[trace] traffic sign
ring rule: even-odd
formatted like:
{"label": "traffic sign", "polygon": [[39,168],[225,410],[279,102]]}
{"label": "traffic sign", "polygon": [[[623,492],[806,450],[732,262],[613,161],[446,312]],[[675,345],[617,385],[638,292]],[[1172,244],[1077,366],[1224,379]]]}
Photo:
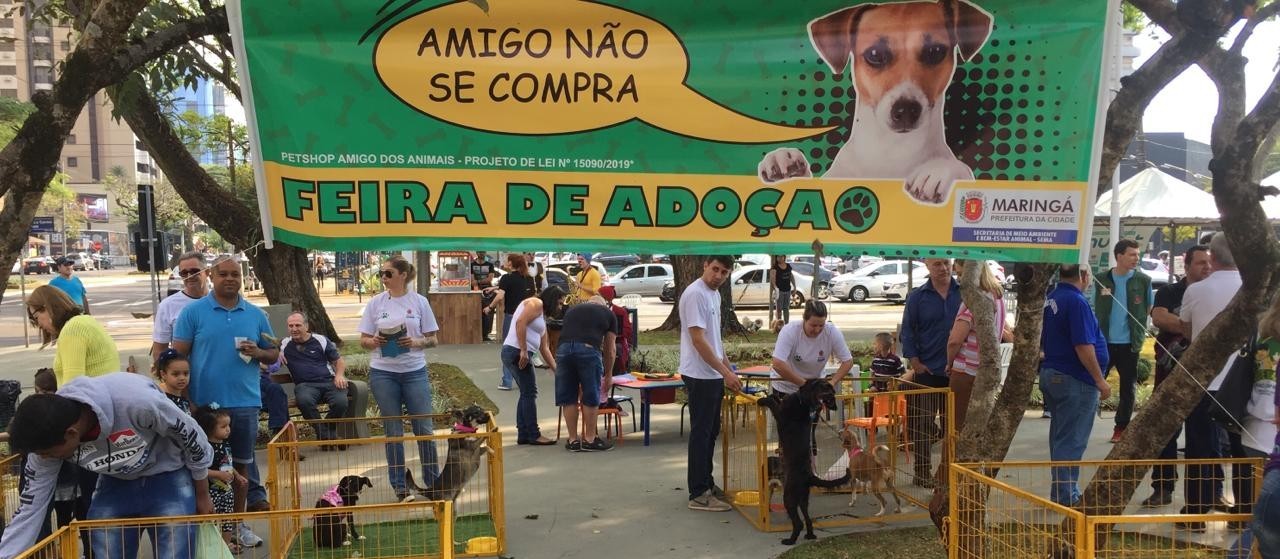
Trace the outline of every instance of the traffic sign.
{"label": "traffic sign", "polygon": [[34,217],[30,227],[30,234],[48,233],[52,233],[55,231],[54,226],[54,217],[50,216],[38,216]]}

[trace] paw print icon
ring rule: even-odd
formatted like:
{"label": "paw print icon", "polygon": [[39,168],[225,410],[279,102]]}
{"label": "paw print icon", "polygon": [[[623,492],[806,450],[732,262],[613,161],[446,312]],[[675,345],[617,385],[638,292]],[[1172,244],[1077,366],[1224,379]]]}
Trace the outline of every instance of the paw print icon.
{"label": "paw print icon", "polygon": [[834,212],[837,225],[847,233],[858,234],[870,230],[878,220],[880,213],[880,204],[874,192],[864,187],[856,187],[845,191],[837,200]]}

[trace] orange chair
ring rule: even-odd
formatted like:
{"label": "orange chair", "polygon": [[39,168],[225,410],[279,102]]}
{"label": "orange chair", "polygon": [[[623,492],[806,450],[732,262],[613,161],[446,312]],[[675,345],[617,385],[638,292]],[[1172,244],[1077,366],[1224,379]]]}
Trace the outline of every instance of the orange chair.
{"label": "orange chair", "polygon": [[[598,434],[604,434],[606,438],[615,440],[620,445],[623,441],[623,434],[621,421],[620,408],[599,408],[597,411],[597,422]],[[563,425],[563,413],[557,413],[557,427],[556,440],[559,440]],[[581,425],[582,415],[582,407],[579,403],[578,407],[580,424],[579,440],[584,439],[583,432],[585,427]],[[599,431],[599,419],[604,418],[604,427],[603,431]]]}
{"label": "orange chair", "polygon": [[[878,429],[883,426],[888,430],[900,427],[903,429],[903,438],[905,442],[905,422],[907,415],[907,406],[905,397],[901,394],[881,395],[872,397],[872,414],[868,417],[860,417],[848,419],[844,422],[847,427],[855,427],[863,429],[867,432],[868,449],[873,449],[876,445]],[[908,451],[908,461],[911,456]]]}

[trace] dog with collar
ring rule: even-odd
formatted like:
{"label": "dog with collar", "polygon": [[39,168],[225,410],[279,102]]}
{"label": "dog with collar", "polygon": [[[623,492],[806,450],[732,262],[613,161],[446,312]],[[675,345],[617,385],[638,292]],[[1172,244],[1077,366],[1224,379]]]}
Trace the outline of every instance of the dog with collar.
{"label": "dog with collar", "polygon": [[[990,14],[966,0],[920,1],[861,5],[845,8],[810,21],[809,37],[819,55],[835,74],[842,74],[851,62],[856,101],[849,138],[837,153],[825,178],[902,179],[905,192],[919,204],[941,205],[948,199],[956,181],[974,180],[973,170],[958,160],[946,141],[943,116],[946,91],[959,61],[967,61],[977,54],[991,33],[992,21]],[[810,164],[801,150],[781,147],[765,155],[757,170],[765,184],[791,178],[811,176]]]}
{"label": "dog with collar", "polygon": [[[352,545],[352,539],[364,540],[365,536],[359,535],[354,520],[354,516],[350,511],[318,514],[314,517],[313,538],[316,548],[335,548]],[[344,508],[354,506],[358,503],[359,494],[363,488],[373,486],[369,477],[349,475],[341,478],[339,482],[324,493],[316,502],[315,508]]]}
{"label": "dog with collar", "polygon": [[781,541],[784,545],[794,545],[802,529],[806,532],[805,539],[816,539],[809,511],[810,492],[812,487],[837,488],[846,484],[852,479],[848,470],[841,478],[834,480],[825,480],[814,474],[812,466],[811,441],[811,429],[813,413],[823,408],[834,409],[837,405],[833,386],[824,380],[810,379],[795,392],[780,399],[775,397],[760,398],[756,403],[771,410],[777,425],[781,454],[783,498],[784,507],[792,524],[791,536]]}
{"label": "dog with collar", "polygon": [[[406,467],[406,483],[417,492],[428,500],[455,500],[478,471],[483,456],[491,453],[484,438],[468,437],[464,438],[448,438],[448,452],[445,464],[436,480],[427,487],[417,485],[410,470]],[[488,422],[488,412],[476,405],[471,405],[464,409],[452,411],[455,422],[452,428],[453,433],[476,433],[481,425]]]}
{"label": "dog with collar", "polygon": [[889,448],[885,445],[878,445],[870,452],[864,452],[856,436],[847,429],[841,431],[842,446],[849,456],[849,468],[852,480],[852,488],[849,506],[854,506],[857,500],[859,485],[864,485],[879,501],[880,509],[874,516],[879,517],[884,514],[887,504],[879,488],[882,483],[894,498],[896,507],[894,513],[901,513],[901,503],[893,484],[893,473],[889,461]]}

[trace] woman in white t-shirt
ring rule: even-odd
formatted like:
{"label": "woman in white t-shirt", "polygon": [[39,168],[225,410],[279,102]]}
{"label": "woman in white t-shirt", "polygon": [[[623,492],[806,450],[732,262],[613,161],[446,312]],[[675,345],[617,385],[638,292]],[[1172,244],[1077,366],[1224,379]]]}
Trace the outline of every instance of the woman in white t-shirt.
{"label": "woman in white t-shirt", "polygon": [[542,436],[537,420],[536,400],[537,390],[535,372],[530,358],[535,354],[539,354],[552,370],[556,370],[556,364],[546,336],[545,312],[557,310],[566,294],[560,288],[553,286],[543,290],[539,296],[526,298],[515,309],[512,324],[501,348],[501,360],[505,373],[511,376],[520,390],[516,410],[517,443],[521,445],[553,445],[556,441]]}
{"label": "woman in white t-shirt", "polygon": [[[974,327],[975,321],[971,311],[962,303],[948,338],[947,355],[949,385],[954,395],[956,433],[960,432],[964,425],[972,392],[979,366],[979,345],[977,333]],[[967,261],[957,260],[958,275],[963,273],[963,267],[967,265],[980,265],[979,280],[979,288],[993,302],[995,309],[994,325],[995,337],[998,342],[1005,338],[1006,322],[1006,309],[1003,297],[1003,288],[988,265],[982,261]]]}
{"label": "woman in white t-shirt", "polygon": [[834,355],[840,366],[829,381],[836,387],[852,368],[854,362],[841,331],[834,325],[829,323],[827,306],[822,301],[810,300],[805,305],[802,321],[789,323],[782,328],[777,339],[772,361],[771,387],[776,395],[792,394],[809,379],[821,379],[826,365]]}
{"label": "woman in white t-shirt", "polygon": [[[424,348],[435,347],[438,326],[428,300],[421,295],[408,290],[408,284],[415,275],[415,267],[399,255],[390,257],[383,265],[380,272],[385,291],[373,297],[364,310],[359,327],[362,346],[370,351],[369,385],[383,418],[383,424],[386,437],[403,437],[403,423],[398,416],[432,414],[431,391]],[[403,445],[399,442],[385,444],[390,482],[399,500],[409,496],[405,473],[405,459]],[[436,447],[432,441],[420,441],[418,446],[423,485],[431,485],[438,475]],[[433,423],[428,419],[416,419],[412,421],[413,434],[419,436],[433,434]]]}

